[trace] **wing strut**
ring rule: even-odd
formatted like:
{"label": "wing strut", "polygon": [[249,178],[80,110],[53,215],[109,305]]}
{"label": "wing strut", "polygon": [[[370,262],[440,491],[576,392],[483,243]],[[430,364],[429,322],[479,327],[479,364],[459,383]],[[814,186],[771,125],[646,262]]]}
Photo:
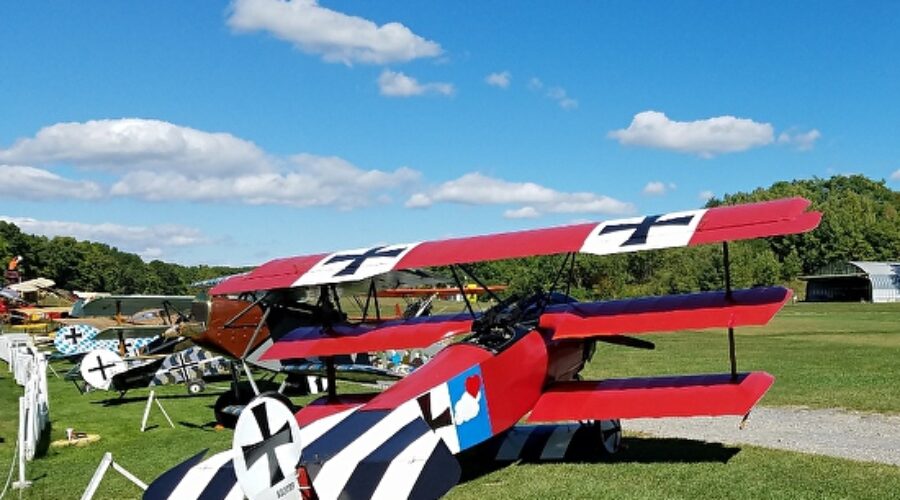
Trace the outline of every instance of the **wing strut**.
{"label": "wing strut", "polygon": [[254,307],[261,303],[265,299],[270,295],[265,293],[263,296],[255,300],[248,305],[232,318],[223,325],[223,328],[228,328],[235,322],[248,312]]}
{"label": "wing strut", "polygon": [[461,269],[465,272],[494,300],[499,303],[501,300],[492,290],[481,281],[469,267],[459,263],[460,270]]}
{"label": "wing strut", "polygon": [[[373,295],[375,295],[375,283],[373,278],[370,282],[369,290],[367,292],[365,304],[363,308],[362,319],[361,323],[365,323],[368,317],[369,306]],[[378,308],[376,305],[376,311]]]}
{"label": "wing strut", "polygon": [[336,379],[336,368],[334,358],[334,356],[329,356],[325,358],[328,397],[329,402],[337,402]]}
{"label": "wing strut", "polygon": [[[728,242],[724,240],[723,245],[724,277],[725,285],[725,294],[726,300],[731,300],[733,295],[732,291],[730,267],[730,262]],[[736,358],[734,328],[729,325],[728,330],[729,354],[731,374],[731,382],[737,382],[738,375],[737,373]]]}
{"label": "wing strut", "polygon": [[[241,357],[241,360],[244,361],[251,350],[253,348],[259,333],[261,329],[266,323],[269,314],[273,306],[269,305],[265,309],[258,323],[254,332]],[[241,312],[239,316],[245,313]]]}
{"label": "wing strut", "polygon": [[450,269],[454,279],[466,305],[467,309],[472,317],[472,319],[476,317],[475,313],[466,293],[461,280],[455,266],[451,265]]}

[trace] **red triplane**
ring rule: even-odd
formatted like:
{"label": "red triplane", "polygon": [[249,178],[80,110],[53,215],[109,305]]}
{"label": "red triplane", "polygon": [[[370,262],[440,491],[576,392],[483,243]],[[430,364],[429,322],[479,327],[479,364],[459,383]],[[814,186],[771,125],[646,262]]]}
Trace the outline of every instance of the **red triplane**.
{"label": "red triplane", "polygon": [[[322,359],[328,367],[329,393],[293,414],[279,395],[261,395],[248,405],[238,421],[232,449],[203,460],[203,452],[163,474],[149,487],[144,498],[435,498],[443,495],[460,480],[460,463],[473,457],[512,460],[529,450],[542,459],[561,460],[586,450],[616,452],[621,437],[620,418],[746,415],[775,380],[766,372],[737,373],[734,358],[733,328],[767,323],[792,295],[782,287],[731,290],[727,241],[800,233],[816,228],[822,214],[808,211],[809,201],[798,198],[519,232],[389,246],[275,260],[218,285],[211,293],[221,297],[252,294],[274,343],[261,355],[264,360]],[[564,254],[559,277],[569,275],[578,252],[598,255],[705,244],[723,243],[725,291],[585,303],[577,302],[566,294],[566,285],[503,300],[483,313],[466,313],[399,320],[349,323],[340,309],[337,285],[370,279],[392,270],[448,266],[465,298],[460,272],[480,283],[467,263],[542,255]],[[585,381],[578,376],[599,341],[652,349],[651,342],[627,335],[704,328],[728,328],[731,373]],[[337,395],[333,357],[396,349],[422,348],[441,341],[449,343],[433,359],[387,389],[377,394]],[[300,290],[316,291],[316,305],[295,305]],[[518,425],[524,423],[557,423],[553,426]]]}

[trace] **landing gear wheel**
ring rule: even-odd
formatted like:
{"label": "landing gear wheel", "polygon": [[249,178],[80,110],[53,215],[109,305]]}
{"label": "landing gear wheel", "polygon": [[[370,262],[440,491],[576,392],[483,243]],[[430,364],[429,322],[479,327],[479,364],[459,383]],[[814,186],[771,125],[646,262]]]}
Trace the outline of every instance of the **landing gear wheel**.
{"label": "landing gear wheel", "polygon": [[266,392],[262,392],[258,397],[266,397],[278,400],[280,402],[286,406],[292,413],[296,413],[303,406],[298,406],[293,403],[288,397],[281,393],[276,391],[268,391]]}
{"label": "landing gear wheel", "polygon": [[605,452],[611,455],[616,453],[621,449],[622,433],[620,420],[617,419],[613,420],[601,420],[599,423],[600,435]]}
{"label": "landing gear wheel", "polygon": [[187,389],[188,393],[193,395],[198,394],[204,391],[206,387],[204,381],[200,380],[195,380],[187,383]]}
{"label": "landing gear wheel", "polygon": [[214,415],[217,423],[227,428],[233,429],[236,424],[238,416],[238,412],[234,411],[237,407],[245,406],[254,398],[254,394],[249,383],[243,382],[237,385],[237,395],[233,388],[221,394],[216,400],[214,404]]}

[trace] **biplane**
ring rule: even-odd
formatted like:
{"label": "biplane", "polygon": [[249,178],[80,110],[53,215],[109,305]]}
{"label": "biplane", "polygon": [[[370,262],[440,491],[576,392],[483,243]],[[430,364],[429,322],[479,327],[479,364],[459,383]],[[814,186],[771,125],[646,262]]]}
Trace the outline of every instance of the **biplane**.
{"label": "biplane", "polygon": [[[203,451],[159,476],[145,492],[145,498],[437,498],[448,492],[460,479],[460,462],[479,455],[514,456],[523,449],[523,435],[540,437],[547,446],[541,456],[560,460],[576,448],[596,448],[615,453],[621,440],[620,419],[733,415],[745,416],[771,386],[775,377],[762,371],[738,372],[734,344],[734,328],[766,324],[791,297],[791,291],[778,286],[736,290],[731,287],[728,241],[802,233],[816,228],[821,218],[802,197],[770,201],[519,232],[396,245],[280,259],[217,285],[210,293],[220,296],[251,295],[262,309],[259,317],[282,316],[278,333],[261,358],[276,361],[318,356],[326,362],[330,381],[334,380],[334,356],[396,348],[412,348],[454,338],[431,361],[380,393],[339,395],[331,383],[327,394],[296,412],[284,398],[266,393],[250,402],[238,421],[231,449],[204,459]],[[724,263],[723,291],[584,303],[572,299],[563,285],[501,300],[487,311],[434,316],[395,321],[347,323],[334,292],[338,284],[368,279],[391,270],[448,266],[462,290],[462,272],[481,283],[468,264],[482,261],[561,254],[558,285],[571,275],[577,253],[599,255],[721,243]],[[728,329],[730,369],[725,373],[596,380],[581,380],[580,373],[598,341],[650,349],[651,342],[631,335],[712,328]],[[319,288],[317,307],[294,311],[273,300],[305,287]]]}
{"label": "biplane", "polygon": [[11,324],[11,331],[17,331],[42,334],[50,332],[56,322],[68,316],[71,302],[68,292],[55,288],[55,282],[45,278],[37,278],[24,281],[11,283],[0,289],[0,303],[6,303],[4,314],[0,318],[0,322]]}
{"label": "biplane", "polygon": [[56,320],[63,325],[57,330],[54,340],[54,346],[61,357],[78,358],[91,351],[101,349],[117,352],[122,356],[135,356],[157,339],[177,322],[186,320],[194,299],[192,296],[151,296],[139,295],[119,296],[105,295],[86,300],[79,300],[73,307],[69,318]]}
{"label": "biplane", "polygon": [[[66,374],[66,379],[74,382],[80,391],[95,390],[118,391],[122,396],[130,389],[149,388],[163,385],[184,384],[189,394],[196,394],[205,390],[206,381],[230,377],[232,368],[231,363],[222,357],[209,352],[197,346],[190,345],[177,348],[167,353],[122,359],[116,352],[104,349],[97,349],[85,354],[76,368]],[[78,385],[79,381],[83,382],[83,386]]]}
{"label": "biplane", "polygon": [[[294,290],[287,293],[271,293],[255,299],[250,293],[237,296],[216,295],[198,299],[193,303],[189,321],[177,324],[171,333],[191,340],[196,345],[235,361],[247,377],[249,384],[240,384],[235,376],[230,391],[222,394],[214,405],[217,423],[233,428],[239,414],[250,400],[260,392],[250,367],[260,368],[270,374],[286,374],[285,380],[279,391],[295,387],[300,393],[317,394],[327,387],[327,371],[333,369],[333,381],[337,379],[370,384],[389,384],[409,373],[429,356],[424,351],[406,357],[394,352],[394,359],[386,353],[350,353],[328,357],[328,363],[316,356],[278,360],[261,359],[263,354],[283,335],[300,325],[319,325],[324,316],[337,314],[347,321],[369,323],[426,316],[431,312],[431,301],[411,302],[406,309],[390,317],[382,316],[377,296],[371,294],[380,287],[394,289],[398,287],[431,286],[445,283],[444,279],[427,272],[410,270],[384,273],[363,282],[342,284],[326,289],[323,296],[319,290]],[[332,304],[332,294],[342,293],[366,313],[361,317],[351,317],[335,308],[326,314],[320,304]],[[368,293],[362,302],[360,291]],[[375,313],[370,313],[370,304],[374,305]]]}
{"label": "biplane", "polygon": [[65,375],[66,380],[72,381],[81,392],[89,390],[114,390],[122,394],[131,389],[171,384],[185,384],[191,394],[205,389],[205,380],[230,375],[231,365],[221,357],[193,345],[176,335],[170,335],[176,325],[188,321],[194,296],[129,295],[125,296],[98,295],[86,300],[79,300],[72,309],[71,318],[59,321],[64,324],[57,332],[54,343],[59,356],[78,360],[76,366]]}

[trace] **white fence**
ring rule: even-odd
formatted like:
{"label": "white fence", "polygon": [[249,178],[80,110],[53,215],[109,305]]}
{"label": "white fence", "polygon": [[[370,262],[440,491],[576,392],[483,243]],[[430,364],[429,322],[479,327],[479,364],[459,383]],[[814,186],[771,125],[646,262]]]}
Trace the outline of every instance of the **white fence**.
{"label": "white fence", "polygon": [[10,371],[14,371],[13,362],[13,352],[16,348],[33,344],[32,343],[31,338],[28,334],[4,334],[0,336],[0,359],[8,363]]}
{"label": "white fence", "polygon": [[24,388],[24,394],[19,399],[19,430],[18,434],[19,466],[19,479],[14,486],[25,487],[29,484],[25,479],[25,461],[33,459],[38,445],[49,421],[49,403],[47,385],[47,361],[45,355],[37,351],[28,335],[0,335],[0,358],[9,363],[9,371],[13,373],[16,382]]}

